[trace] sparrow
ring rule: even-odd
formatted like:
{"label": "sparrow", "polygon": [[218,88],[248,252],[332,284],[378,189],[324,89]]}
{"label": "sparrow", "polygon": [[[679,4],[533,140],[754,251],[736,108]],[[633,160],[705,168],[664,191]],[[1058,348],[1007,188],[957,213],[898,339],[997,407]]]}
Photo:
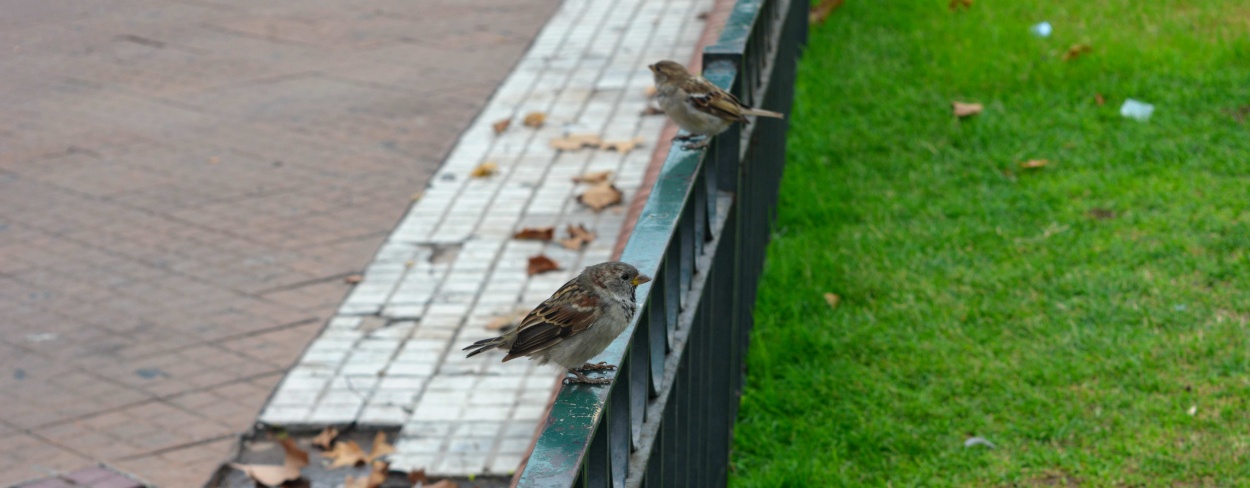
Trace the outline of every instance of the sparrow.
{"label": "sparrow", "polygon": [[616,366],[603,363],[591,364],[586,362],[604,350],[631,322],[637,309],[635,294],[636,287],[652,279],[640,273],[634,266],[621,262],[607,262],[587,267],[576,277],[565,284],[523,318],[518,327],[498,337],[480,340],[462,350],[471,351],[466,358],[497,348],[507,350],[504,362],[524,356],[537,360],[540,364],[555,363],[576,377],[564,379],[565,383],[607,384],[608,378],[590,379],[585,376],[584,371],[613,370]]}
{"label": "sparrow", "polygon": [[686,150],[706,147],[712,137],[725,131],[735,122],[749,123],[747,115],[778,118],[784,118],[784,114],[760,109],[744,107],[736,97],[699,76],[692,75],[681,65],[671,60],[664,60],[648,66],[654,76],[657,97],[661,108],[677,125],[690,134],[678,136],[672,140],[688,141],[697,136],[704,136],[700,142],[682,145]]}

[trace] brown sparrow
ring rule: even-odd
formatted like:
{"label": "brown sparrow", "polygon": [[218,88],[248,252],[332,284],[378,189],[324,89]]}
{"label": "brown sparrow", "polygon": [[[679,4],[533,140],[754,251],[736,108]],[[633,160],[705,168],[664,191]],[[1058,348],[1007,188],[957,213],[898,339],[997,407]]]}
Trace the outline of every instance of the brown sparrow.
{"label": "brown sparrow", "polygon": [[673,61],[666,60],[647,66],[653,73],[657,89],[656,93],[661,109],[681,128],[690,134],[675,137],[674,140],[688,141],[696,136],[705,136],[700,142],[682,145],[685,150],[706,147],[712,137],[725,131],[735,122],[749,123],[748,115],[779,118],[784,118],[784,114],[765,110],[744,107],[738,99],[701,77],[690,74],[683,66]]}
{"label": "brown sparrow", "polygon": [[576,378],[565,378],[566,383],[607,384],[609,379],[588,379],[583,372],[597,370],[613,370],[616,366],[603,363],[593,365],[585,362],[604,350],[631,323],[637,308],[635,293],[636,287],[651,280],[629,264],[618,262],[607,262],[588,267],[578,276],[565,284],[526,316],[517,327],[501,336],[478,341],[462,350],[472,350],[467,358],[495,348],[507,349],[508,354],[503,358],[504,362],[527,355],[541,364],[552,362],[568,370]]}

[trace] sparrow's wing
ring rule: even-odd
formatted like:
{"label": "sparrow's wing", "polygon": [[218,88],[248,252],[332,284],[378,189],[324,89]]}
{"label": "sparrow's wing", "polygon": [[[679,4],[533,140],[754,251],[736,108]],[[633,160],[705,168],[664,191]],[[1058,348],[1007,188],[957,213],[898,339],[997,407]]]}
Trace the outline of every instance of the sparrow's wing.
{"label": "sparrow's wing", "polygon": [[553,346],[566,338],[584,331],[594,324],[601,314],[598,297],[585,291],[575,280],[566,284],[551,297],[538,306],[523,319],[518,329],[517,337],[504,361],[523,356],[527,356]]}
{"label": "sparrow's wing", "polygon": [[738,99],[731,94],[722,90],[701,77],[691,77],[682,84],[682,88],[688,95],[688,99],[692,107],[703,112],[713,115],[726,120],[747,122],[746,118],[742,113],[743,109]]}

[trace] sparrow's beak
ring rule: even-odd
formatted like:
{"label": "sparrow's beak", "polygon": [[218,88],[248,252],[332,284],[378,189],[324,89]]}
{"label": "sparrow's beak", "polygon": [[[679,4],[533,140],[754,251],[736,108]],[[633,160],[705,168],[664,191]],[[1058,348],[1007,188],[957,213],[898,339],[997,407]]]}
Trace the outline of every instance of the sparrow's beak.
{"label": "sparrow's beak", "polygon": [[653,279],[645,275],[639,274],[631,281],[632,286],[637,286],[651,281]]}
{"label": "sparrow's beak", "polygon": [[654,73],[655,71],[655,65],[653,64],[647,66],[650,71]]}

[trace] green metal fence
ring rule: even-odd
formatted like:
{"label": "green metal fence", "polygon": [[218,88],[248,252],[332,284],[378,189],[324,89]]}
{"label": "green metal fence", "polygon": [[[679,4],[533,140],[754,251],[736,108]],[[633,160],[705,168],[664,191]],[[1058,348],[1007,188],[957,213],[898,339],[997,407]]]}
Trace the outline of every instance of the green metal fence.
{"label": "green metal fence", "polygon": [[[519,479],[519,487],[725,486],[733,425],[745,376],[744,363],[756,294],[786,155],[787,120],[760,118],[748,127],[737,126],[716,139],[708,150],[686,151],[676,147],[670,152],[621,258],[656,279],[637,290],[641,310],[632,326],[599,358],[619,366],[613,382],[608,386],[566,385],[557,397],[529,461]],[[718,43],[704,50],[704,77],[737,95],[744,104],[790,113],[797,60],[807,35],[807,3],[790,0],[741,0],[736,3]]]}

